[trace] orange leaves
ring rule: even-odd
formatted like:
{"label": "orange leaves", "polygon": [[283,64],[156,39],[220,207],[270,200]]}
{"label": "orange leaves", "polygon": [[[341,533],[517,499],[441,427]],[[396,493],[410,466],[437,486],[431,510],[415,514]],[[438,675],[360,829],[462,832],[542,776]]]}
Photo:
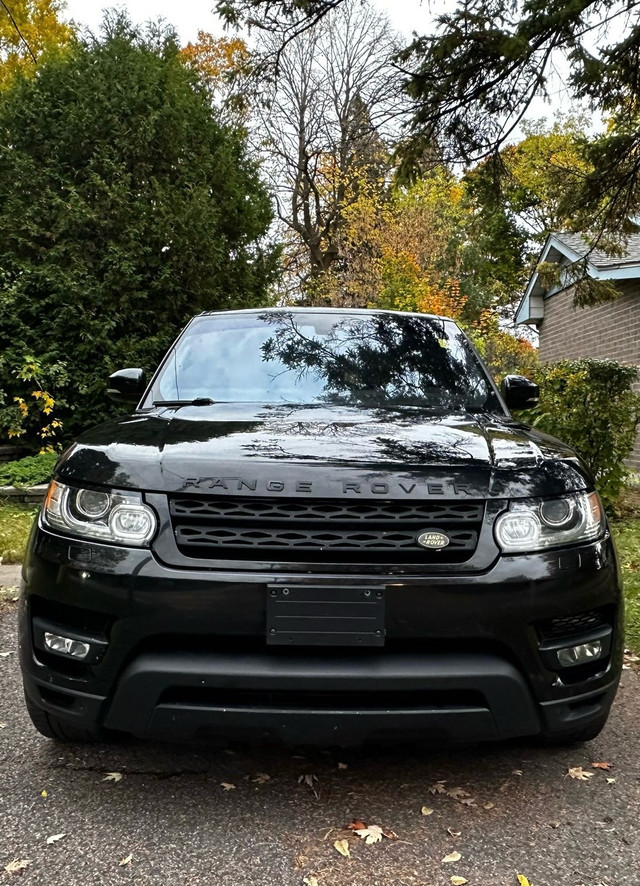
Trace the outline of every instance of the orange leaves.
{"label": "orange leaves", "polygon": [[239,38],[214,37],[212,34],[199,30],[197,42],[188,44],[181,52],[183,58],[188,65],[196,70],[202,78],[210,87],[214,88],[220,85],[232,74],[240,72],[248,63],[250,53],[244,41]]}

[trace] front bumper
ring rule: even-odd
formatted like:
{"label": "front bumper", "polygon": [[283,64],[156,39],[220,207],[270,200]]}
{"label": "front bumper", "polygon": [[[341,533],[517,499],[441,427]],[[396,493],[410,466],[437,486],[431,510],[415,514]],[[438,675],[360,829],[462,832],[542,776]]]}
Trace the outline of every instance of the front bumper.
{"label": "front bumper", "polygon": [[[21,661],[26,692],[36,705],[83,728],[101,726],[143,737],[196,738],[258,736],[293,743],[347,744],[423,736],[438,741],[472,741],[569,732],[607,715],[619,678],[623,648],[621,590],[614,548],[610,539],[566,551],[498,558],[491,569],[478,575],[396,576],[281,575],[167,568],[148,551],[72,542],[37,527],[25,566],[20,618]],[[384,588],[387,600],[385,646],[379,649],[318,647],[267,647],[265,635],[267,592],[275,583],[362,585]],[[610,650],[605,660],[585,671],[562,672],[551,667],[538,631],[540,623],[592,610],[606,613]],[[34,620],[105,645],[96,661],[82,665],[43,651],[34,630]],[[566,643],[585,640],[585,631],[577,628]]]}

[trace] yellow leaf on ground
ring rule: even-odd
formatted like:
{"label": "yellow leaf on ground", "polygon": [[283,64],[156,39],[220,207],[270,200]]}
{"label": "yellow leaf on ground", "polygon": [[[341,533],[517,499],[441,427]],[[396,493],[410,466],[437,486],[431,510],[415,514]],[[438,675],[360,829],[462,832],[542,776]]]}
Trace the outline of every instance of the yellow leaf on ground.
{"label": "yellow leaf on ground", "polygon": [[304,877],[303,882],[304,886],[319,886],[319,882],[315,876],[311,875],[312,876]]}
{"label": "yellow leaf on ground", "polygon": [[10,875],[21,873],[28,868],[31,863],[30,859],[17,859],[5,865],[4,871]]}
{"label": "yellow leaf on ground", "polygon": [[453,863],[459,861],[462,857],[458,851],[454,851],[442,859],[442,863]]}
{"label": "yellow leaf on ground", "polygon": [[519,886],[533,886],[533,885],[528,879],[525,875],[517,873],[517,877]]}
{"label": "yellow leaf on ground", "polygon": [[123,777],[121,773],[117,772],[108,772],[102,780],[103,781],[108,781],[116,783],[122,780]]}
{"label": "yellow leaf on ground", "polygon": [[468,883],[467,879],[461,876],[452,876],[450,881],[452,884],[452,886],[464,886]]}
{"label": "yellow leaf on ground", "polygon": [[131,852],[130,854],[125,857],[119,862],[119,866],[127,866],[131,864],[133,856]]}
{"label": "yellow leaf on ground", "polygon": [[341,839],[343,840],[336,840],[333,845],[336,850],[343,856],[348,858],[352,857],[350,855],[349,845],[347,840]]}
{"label": "yellow leaf on ground", "polygon": [[428,816],[434,813],[434,809],[431,808],[424,805],[421,809],[421,814],[425,816]]}
{"label": "yellow leaf on ground", "polygon": [[580,766],[569,768],[567,774],[572,778],[578,780],[587,780],[593,777],[596,774],[593,772],[586,771]]}
{"label": "yellow leaf on ground", "polygon": [[382,841],[383,831],[381,827],[377,825],[370,825],[362,829],[356,829],[354,832],[360,837],[366,841],[364,842],[368,845],[374,844]]}

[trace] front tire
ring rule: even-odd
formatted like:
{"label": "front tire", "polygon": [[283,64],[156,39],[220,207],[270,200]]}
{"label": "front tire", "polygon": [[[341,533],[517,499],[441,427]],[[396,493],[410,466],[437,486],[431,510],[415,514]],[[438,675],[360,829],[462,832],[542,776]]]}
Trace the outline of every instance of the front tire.
{"label": "front tire", "polygon": [[40,734],[59,743],[90,743],[105,742],[113,739],[113,735],[100,727],[88,728],[81,728],[38,707],[25,692],[25,704],[33,725]]}

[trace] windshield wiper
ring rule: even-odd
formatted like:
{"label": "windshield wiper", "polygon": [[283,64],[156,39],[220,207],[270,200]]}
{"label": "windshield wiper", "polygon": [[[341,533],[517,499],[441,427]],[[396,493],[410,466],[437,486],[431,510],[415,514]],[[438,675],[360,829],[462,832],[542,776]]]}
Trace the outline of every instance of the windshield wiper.
{"label": "windshield wiper", "polygon": [[153,406],[175,407],[188,406],[202,406],[213,405],[217,402],[212,399],[205,397],[199,397],[201,398],[178,400],[180,399],[172,400],[153,400]]}

